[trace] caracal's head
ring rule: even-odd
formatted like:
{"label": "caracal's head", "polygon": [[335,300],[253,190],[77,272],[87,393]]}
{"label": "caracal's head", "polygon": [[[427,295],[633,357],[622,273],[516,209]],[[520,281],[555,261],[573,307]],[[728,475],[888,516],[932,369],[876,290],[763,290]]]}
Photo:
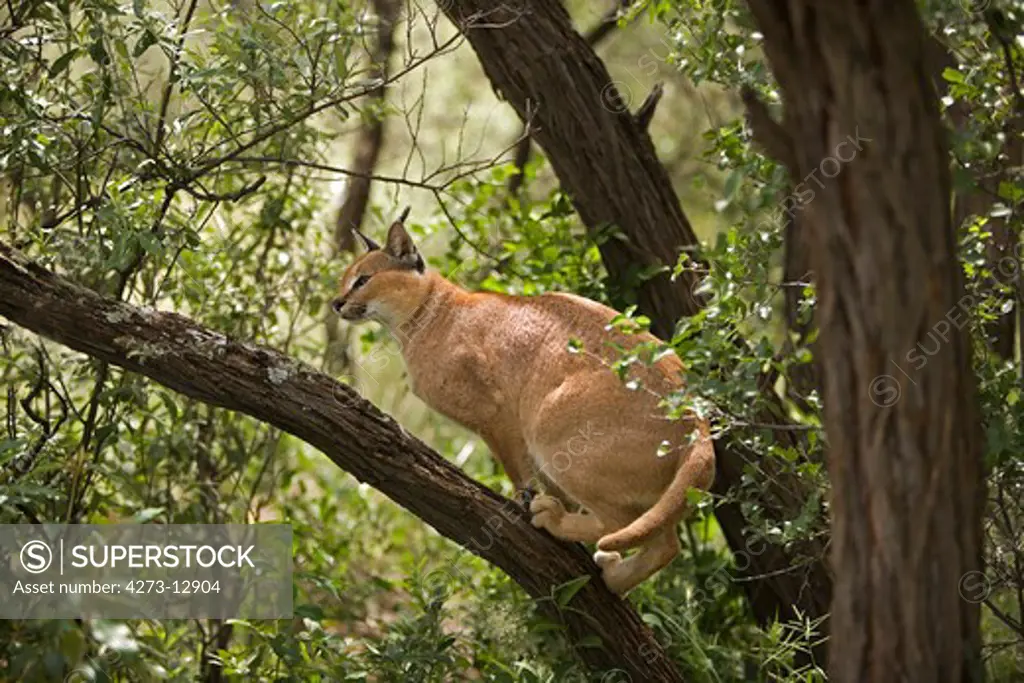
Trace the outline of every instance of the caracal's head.
{"label": "caracal's head", "polygon": [[340,279],[338,296],[332,301],[332,309],[343,318],[350,321],[375,320],[393,326],[405,321],[422,302],[428,287],[424,261],[403,224],[409,212],[407,207],[399,219],[390,227],[384,248],[356,230],[357,235],[365,248],[365,253],[351,264]]}

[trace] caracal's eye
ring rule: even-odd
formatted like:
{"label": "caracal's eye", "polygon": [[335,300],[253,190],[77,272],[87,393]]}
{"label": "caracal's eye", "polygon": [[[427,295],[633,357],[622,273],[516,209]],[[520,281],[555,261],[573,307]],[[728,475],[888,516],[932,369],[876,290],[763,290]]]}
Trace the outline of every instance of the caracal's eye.
{"label": "caracal's eye", "polygon": [[356,278],[351,288],[353,291],[363,286],[370,279],[370,275],[362,274]]}

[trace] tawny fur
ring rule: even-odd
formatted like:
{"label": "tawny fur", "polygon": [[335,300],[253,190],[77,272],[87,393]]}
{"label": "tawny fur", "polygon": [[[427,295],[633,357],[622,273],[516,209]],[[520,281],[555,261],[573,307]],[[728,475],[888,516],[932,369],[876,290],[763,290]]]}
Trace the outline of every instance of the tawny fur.
{"label": "tawny fur", "polygon": [[[530,503],[533,524],[562,539],[597,544],[596,559],[608,588],[622,595],[669,563],[679,551],[676,524],[686,515],[686,489],[709,489],[714,476],[714,456],[707,423],[695,418],[668,420],[658,398],[682,387],[682,363],[674,354],[664,355],[652,365],[634,364],[628,376],[641,384],[632,390],[608,367],[622,355],[613,345],[628,348],[657,340],[649,334],[628,334],[606,329],[616,311],[577,295],[557,293],[528,297],[469,292],[431,271],[422,269],[422,261],[400,221],[393,224],[383,250],[367,240],[368,251],[345,271],[334,307],[341,316],[351,321],[374,319],[389,327],[400,343],[414,393],[434,409],[481,435],[519,491],[538,483],[545,492]],[[583,352],[569,352],[570,339],[582,341]],[[640,548],[625,560],[618,551]]]}

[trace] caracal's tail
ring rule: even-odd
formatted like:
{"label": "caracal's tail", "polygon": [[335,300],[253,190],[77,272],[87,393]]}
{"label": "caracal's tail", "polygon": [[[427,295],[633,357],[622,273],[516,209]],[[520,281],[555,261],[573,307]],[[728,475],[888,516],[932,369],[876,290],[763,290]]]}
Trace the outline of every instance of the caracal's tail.
{"label": "caracal's tail", "polygon": [[706,489],[710,487],[714,478],[714,453],[713,444],[705,429],[699,429],[700,435],[681,462],[672,481],[657,502],[641,516],[624,528],[604,536],[598,540],[597,546],[600,551],[620,551],[641,545],[657,532],[668,526],[674,527],[687,512],[687,490],[691,488]]}

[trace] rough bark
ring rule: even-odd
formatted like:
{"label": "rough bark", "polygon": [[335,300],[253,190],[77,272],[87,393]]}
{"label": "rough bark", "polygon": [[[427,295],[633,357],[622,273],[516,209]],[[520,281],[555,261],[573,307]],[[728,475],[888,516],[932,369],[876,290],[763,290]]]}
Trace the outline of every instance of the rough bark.
{"label": "rough bark", "polygon": [[[521,0],[497,5],[486,0],[453,0],[439,5],[469,40],[491,82],[524,121],[532,121],[534,140],[543,147],[563,187],[568,191],[585,225],[596,227],[616,226],[630,241],[625,249],[608,239],[600,248],[612,283],[635,283],[637,272],[643,267],[675,264],[680,247],[697,245],[697,239],[681,208],[667,173],[659,162],[650,137],[629,111],[630,103],[618,94],[603,63],[572,25],[569,15],[557,0]],[[700,308],[691,292],[695,276],[686,273],[674,282],[665,273],[635,286],[636,303],[642,310],[663,312],[651,329],[664,339],[673,336],[674,322]],[[620,287],[617,294],[624,298],[632,294],[633,287]],[[531,118],[530,106],[538,108]]]}
{"label": "rough bark", "polygon": [[[514,162],[519,171],[510,176],[506,188],[507,194],[512,198],[519,193],[524,179],[523,170],[530,159],[532,146],[529,125],[525,124],[515,151]],[[629,6],[631,0],[616,0],[615,4],[584,37],[585,42],[594,49],[611,34],[618,25],[618,17],[620,12]]]}
{"label": "rough bark", "polygon": [[[566,544],[531,526],[517,505],[469,478],[348,387],[274,350],[232,340],[174,313],[141,309],[101,296],[38,267],[7,246],[0,243],[0,313],[13,322],[78,351],[145,376],[192,398],[250,415],[298,437],[326,454],[337,466],[373,486],[458,544],[501,568],[539,602],[539,607],[561,621],[580,658],[593,670],[619,670],[636,681],[682,681],[649,630],[628,603],[608,592],[584,547]],[[593,577],[562,610],[551,599],[554,587],[587,573]],[[603,647],[583,647],[580,640],[597,635]]]}
{"label": "rough bark", "polygon": [[[819,295],[817,315],[824,372],[825,424],[830,446],[829,469],[832,482],[832,564],[835,575],[830,680],[842,683],[909,681],[980,681],[978,604],[961,597],[964,582],[981,569],[981,437],[964,311],[957,307],[964,291],[949,208],[950,186],[948,151],[925,53],[927,37],[911,0],[838,1],[834,2],[749,0],[786,107],[784,120],[794,147],[793,181],[799,183],[815,172],[821,181],[803,214],[808,222]],[[858,133],[869,140],[851,161],[839,145]],[[840,169],[826,159],[844,159]]]}
{"label": "rough bark", "polygon": [[[665,274],[635,285],[635,273],[640,267],[675,264],[681,250],[695,249],[698,243],[665,170],[657,158],[649,135],[618,95],[603,63],[575,30],[566,11],[557,0],[504,3],[497,7],[484,0],[450,0],[440,6],[469,40],[493,86],[524,120],[531,120],[536,129],[534,138],[546,153],[564,189],[569,193],[582,220],[595,235],[608,225],[617,226],[629,241],[607,240],[599,247],[610,278],[623,291],[635,289],[639,311],[651,318],[653,332],[670,339],[677,321],[698,311],[702,302],[692,295],[695,275],[688,272],[674,282]],[[804,617],[825,617],[831,597],[831,582],[820,545],[790,550],[768,544],[751,534],[739,504],[726,501],[716,507],[716,515],[737,561],[738,571],[758,622],[764,625]],[[783,476],[764,482],[763,498],[758,501],[767,516],[782,520],[795,518],[809,494],[797,478]],[[723,494],[739,481],[745,465],[757,459],[735,439],[727,438],[716,443],[718,470],[714,491]],[[819,664],[824,662],[825,647],[822,643],[813,652]]]}
{"label": "rough bark", "polygon": [[788,374],[789,383],[787,387],[788,396],[804,413],[814,410],[807,398],[812,391],[820,391],[821,384],[819,354],[817,341],[807,344],[806,340],[815,328],[814,316],[800,310],[804,289],[803,283],[812,283],[814,278],[810,260],[810,238],[807,225],[799,214],[788,219],[784,232],[783,296],[785,317],[788,330],[799,336],[796,343],[807,345],[812,355],[812,362],[792,366]]}

